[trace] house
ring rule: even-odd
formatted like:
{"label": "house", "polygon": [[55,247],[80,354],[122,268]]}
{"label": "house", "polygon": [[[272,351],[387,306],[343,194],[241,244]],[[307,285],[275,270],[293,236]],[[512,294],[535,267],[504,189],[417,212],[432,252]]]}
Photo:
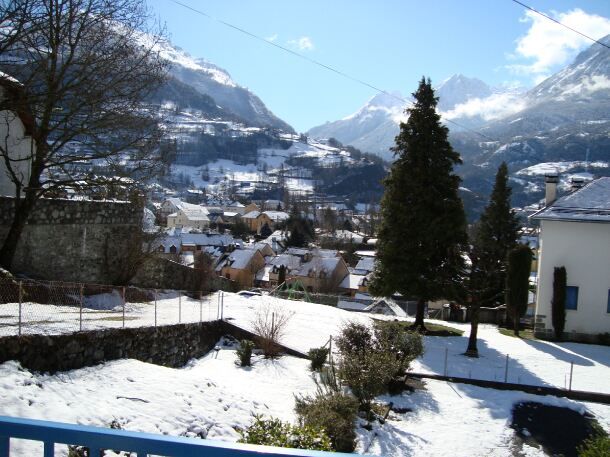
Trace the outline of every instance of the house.
{"label": "house", "polygon": [[171,228],[178,227],[189,227],[199,229],[204,229],[209,227],[210,223],[210,219],[208,210],[200,205],[196,205],[183,202],[180,202],[177,211],[167,216],[167,227]]}
{"label": "house", "polygon": [[[23,186],[27,186],[30,176],[30,164],[36,150],[36,146],[33,137],[35,125],[34,116],[21,100],[23,91],[23,87],[18,81],[4,73],[0,72],[0,195],[15,197],[15,179]],[[7,159],[11,162],[10,171],[6,165]]]}
{"label": "house", "polygon": [[264,211],[263,214],[267,215],[269,218],[273,223],[273,227],[276,227],[285,223],[289,218],[289,214],[283,211]]}
{"label": "house", "polygon": [[558,199],[555,199],[558,178],[555,174],[546,177],[546,191],[547,206],[532,215],[531,219],[540,222],[538,266],[538,281],[535,318],[535,336],[543,338],[553,338],[552,308],[554,268],[564,266],[567,273],[566,307],[565,331],[570,339],[593,340],[600,334],[610,332],[610,177],[599,178]]}
{"label": "house", "polygon": [[349,275],[349,270],[347,265],[341,257],[322,257],[317,255],[312,257],[301,266],[291,277],[287,279],[287,283],[299,281],[308,291],[315,292],[335,292],[345,277]]}
{"label": "house", "polygon": [[256,274],[256,282],[259,287],[264,287],[273,288],[279,284],[280,267],[285,267],[285,277],[287,281],[301,266],[301,258],[297,256],[288,254],[282,254],[278,255],[265,257],[265,266]]}
{"label": "house", "polygon": [[242,216],[242,221],[244,221],[250,230],[260,235],[262,229],[266,224],[270,230],[273,230],[274,224],[273,220],[268,216],[266,212],[252,211],[247,213]]}
{"label": "house", "polygon": [[259,250],[255,249],[236,249],[231,252],[225,253],[219,260],[216,266],[215,270],[218,275],[236,282],[242,289],[250,288],[254,286],[255,274],[265,266],[265,259]]}

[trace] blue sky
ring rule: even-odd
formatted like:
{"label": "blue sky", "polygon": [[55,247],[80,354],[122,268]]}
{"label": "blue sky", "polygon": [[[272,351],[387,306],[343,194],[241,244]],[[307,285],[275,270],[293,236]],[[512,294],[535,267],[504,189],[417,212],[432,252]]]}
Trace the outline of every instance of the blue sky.
{"label": "blue sky", "polygon": [[[319,61],[385,90],[398,90],[404,94],[412,93],[422,75],[430,76],[434,85],[455,73],[479,78],[491,85],[516,84],[531,86],[569,63],[578,51],[590,45],[587,40],[547,20],[526,12],[524,8],[509,0],[387,0],[381,1],[349,0],[304,1],[286,0],[179,0],[194,8]],[[271,110],[299,131],[304,131],[316,125],[344,117],[354,112],[375,94],[374,90],[345,79],[180,6],[169,0],[148,0],[152,11],[166,25],[171,41],[195,57],[203,57],[228,71],[236,82],[256,93]],[[523,2],[597,38],[610,34],[610,0],[527,0]]]}

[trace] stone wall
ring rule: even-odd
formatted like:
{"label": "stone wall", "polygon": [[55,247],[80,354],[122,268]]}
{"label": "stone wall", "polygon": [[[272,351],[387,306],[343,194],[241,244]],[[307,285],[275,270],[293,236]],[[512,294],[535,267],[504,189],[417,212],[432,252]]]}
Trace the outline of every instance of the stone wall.
{"label": "stone wall", "polygon": [[[184,366],[190,359],[201,357],[214,348],[219,339],[224,335],[231,335],[238,339],[256,339],[254,334],[224,321],[207,322],[166,326],[100,330],[58,335],[31,335],[0,337],[0,363],[11,360],[17,360],[26,368],[36,371],[52,373],[96,365],[105,361],[128,358],[175,368]],[[283,347],[284,352],[299,357],[306,357],[297,351]]]}
{"label": "stone wall", "polygon": [[[142,211],[140,207],[128,202],[88,201],[79,201],[60,199],[41,199],[37,203],[20,239],[12,270],[42,279],[77,282],[116,283],[119,277],[119,272],[123,270],[126,256],[135,243],[139,243],[141,230]],[[0,196],[0,240],[3,240],[8,232],[12,219],[14,199]]]}

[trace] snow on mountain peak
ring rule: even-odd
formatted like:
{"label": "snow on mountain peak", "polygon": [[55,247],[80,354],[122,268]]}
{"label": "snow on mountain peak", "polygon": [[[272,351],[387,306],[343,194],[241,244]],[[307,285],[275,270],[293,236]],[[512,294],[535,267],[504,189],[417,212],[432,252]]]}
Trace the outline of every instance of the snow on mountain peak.
{"label": "snow on mountain peak", "polygon": [[233,81],[228,73],[204,59],[199,58],[195,58],[180,48],[174,46],[166,40],[158,43],[155,47],[161,58],[165,59],[175,65],[202,72],[206,74],[212,79],[218,83],[230,87],[237,87],[237,84]]}

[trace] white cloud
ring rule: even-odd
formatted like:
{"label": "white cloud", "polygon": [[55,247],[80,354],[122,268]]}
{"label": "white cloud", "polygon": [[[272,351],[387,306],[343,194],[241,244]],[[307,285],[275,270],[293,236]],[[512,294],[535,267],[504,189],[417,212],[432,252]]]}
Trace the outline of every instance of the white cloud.
{"label": "white cloud", "polygon": [[297,47],[299,50],[304,51],[309,51],[314,49],[314,45],[310,37],[304,36],[297,39],[288,41],[287,43],[292,46]]}
{"label": "white cloud", "polygon": [[497,119],[521,111],[526,107],[526,103],[521,95],[508,93],[494,94],[485,98],[473,98],[464,103],[456,105],[452,110],[442,113],[443,117],[451,119],[470,117],[480,117],[486,121]]}
{"label": "white cloud", "polygon": [[270,41],[268,42],[273,42],[277,40],[278,36],[278,34],[277,33],[265,38],[265,40]]}
{"label": "white cloud", "polygon": [[[559,67],[568,64],[578,52],[590,46],[592,41],[531,11],[526,11],[525,15],[520,21],[532,23],[526,34],[518,39],[516,49],[510,57],[517,60],[525,59],[528,63],[518,63],[506,66],[516,74],[529,76],[538,81]],[[578,8],[564,13],[553,12],[548,15],[560,22],[595,39],[599,39],[610,33],[610,19],[593,14],[589,14]]]}

